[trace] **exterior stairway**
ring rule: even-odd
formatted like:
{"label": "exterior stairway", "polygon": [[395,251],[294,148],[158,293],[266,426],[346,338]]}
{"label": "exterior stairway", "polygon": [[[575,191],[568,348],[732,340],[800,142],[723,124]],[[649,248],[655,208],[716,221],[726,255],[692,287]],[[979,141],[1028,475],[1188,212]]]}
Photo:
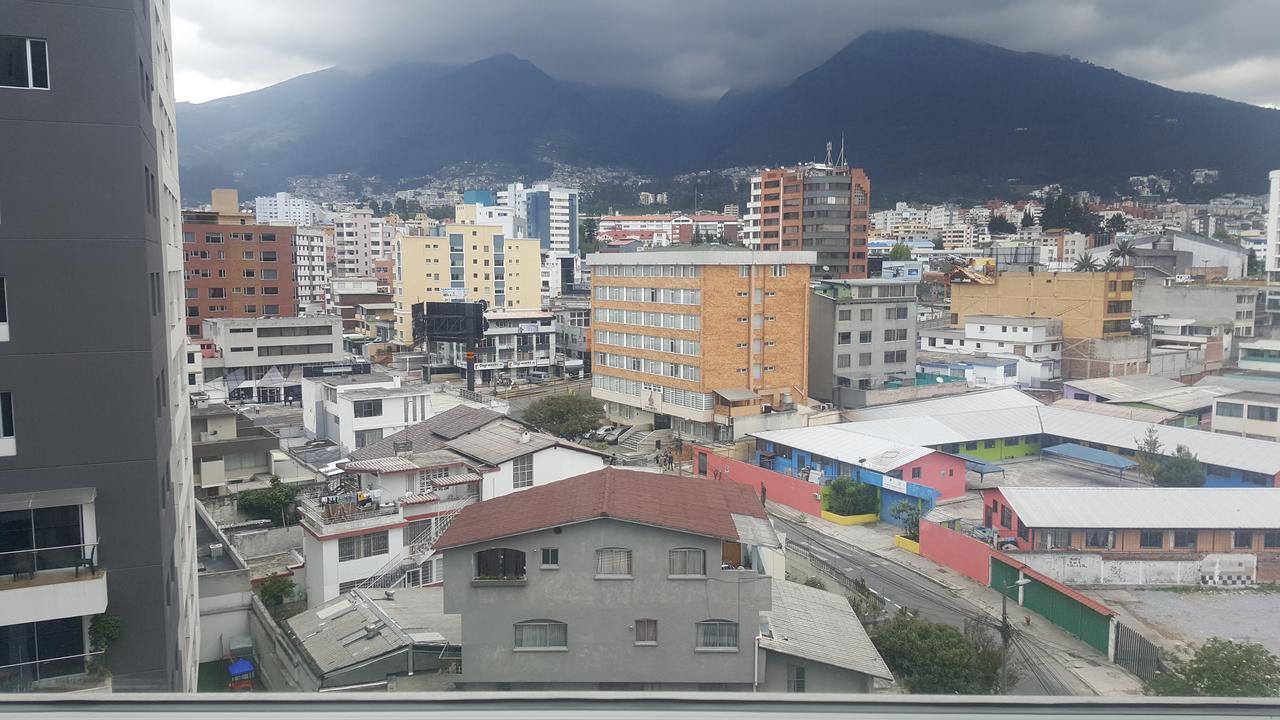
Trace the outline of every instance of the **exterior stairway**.
{"label": "exterior stairway", "polygon": [[436,555],[435,544],[448,528],[452,521],[463,509],[477,500],[478,496],[472,495],[443,514],[434,516],[430,527],[413,540],[401,553],[391,560],[376,573],[358,585],[357,589],[387,589],[416,586],[421,577],[421,572],[414,573]]}

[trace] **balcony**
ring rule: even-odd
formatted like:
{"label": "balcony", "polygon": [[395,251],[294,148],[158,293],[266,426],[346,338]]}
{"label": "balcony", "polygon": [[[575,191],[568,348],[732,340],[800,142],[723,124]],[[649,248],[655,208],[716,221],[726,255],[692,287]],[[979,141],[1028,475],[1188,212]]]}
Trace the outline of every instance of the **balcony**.
{"label": "balcony", "polygon": [[366,491],[347,490],[313,493],[300,497],[297,505],[303,525],[318,535],[322,535],[376,527],[400,519],[400,508],[399,503],[382,499],[381,489],[371,489]]}
{"label": "balcony", "polygon": [[97,566],[97,543],[92,543],[0,552],[0,617],[5,625],[35,622],[75,616],[95,615],[105,611],[107,603],[106,571]]}

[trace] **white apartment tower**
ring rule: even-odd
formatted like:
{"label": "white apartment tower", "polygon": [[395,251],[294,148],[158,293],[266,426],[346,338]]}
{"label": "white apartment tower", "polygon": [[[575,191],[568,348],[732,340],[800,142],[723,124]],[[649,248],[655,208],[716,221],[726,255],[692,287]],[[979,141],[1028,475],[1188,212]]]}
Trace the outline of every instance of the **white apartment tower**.
{"label": "white apartment tower", "polygon": [[328,305],[328,275],[325,256],[327,236],[332,237],[335,229],[325,226],[299,226],[295,234],[294,261],[295,283],[298,309],[305,314],[315,314],[324,312]]}
{"label": "white apartment tower", "polygon": [[1271,171],[1269,175],[1270,183],[1267,206],[1266,241],[1267,246],[1266,261],[1266,269],[1273,280],[1280,279],[1275,275],[1280,272],[1280,169]]}
{"label": "white apartment tower", "polygon": [[373,276],[373,261],[393,257],[394,229],[380,217],[375,217],[369,208],[359,208],[338,214],[334,217],[335,272],[337,276]]}
{"label": "white apartment tower", "polygon": [[280,192],[272,196],[258,196],[255,200],[255,219],[258,224],[289,224],[301,226],[314,225],[320,221],[323,212],[318,204],[305,198],[295,197],[286,192]]}

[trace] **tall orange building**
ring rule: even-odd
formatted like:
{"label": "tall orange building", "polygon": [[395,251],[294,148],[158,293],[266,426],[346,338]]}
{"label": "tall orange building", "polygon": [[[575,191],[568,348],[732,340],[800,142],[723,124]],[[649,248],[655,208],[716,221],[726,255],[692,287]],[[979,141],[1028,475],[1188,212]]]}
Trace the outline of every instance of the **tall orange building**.
{"label": "tall orange building", "polygon": [[737,246],[704,245],[655,249],[642,252],[591,254],[587,260],[592,269],[592,348],[593,397],[605,401],[609,417],[622,423],[675,429],[682,437],[721,440],[734,439],[765,412],[789,410],[807,401],[810,267],[817,261],[812,251],[755,251]]}
{"label": "tall orange building", "polygon": [[841,164],[824,164],[810,163],[787,168],[766,169],[753,178],[743,237],[748,246],[762,250],[802,250],[816,252],[816,260],[811,269],[814,278],[867,278],[867,248],[871,183],[864,170]]}

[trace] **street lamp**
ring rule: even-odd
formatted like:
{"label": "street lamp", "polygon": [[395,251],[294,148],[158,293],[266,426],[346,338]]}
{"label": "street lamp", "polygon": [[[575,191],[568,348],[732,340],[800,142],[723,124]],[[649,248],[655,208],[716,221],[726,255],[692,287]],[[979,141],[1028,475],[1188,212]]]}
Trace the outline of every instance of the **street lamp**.
{"label": "street lamp", "polygon": [[1028,578],[1022,578],[1011,584],[1002,588],[1002,614],[1001,625],[1002,649],[1000,677],[1001,694],[1007,694],[1008,689],[1007,668],[1007,660],[1012,630],[1008,620],[1007,611],[1007,605],[1008,595],[1006,591],[1025,586],[1032,581]]}

